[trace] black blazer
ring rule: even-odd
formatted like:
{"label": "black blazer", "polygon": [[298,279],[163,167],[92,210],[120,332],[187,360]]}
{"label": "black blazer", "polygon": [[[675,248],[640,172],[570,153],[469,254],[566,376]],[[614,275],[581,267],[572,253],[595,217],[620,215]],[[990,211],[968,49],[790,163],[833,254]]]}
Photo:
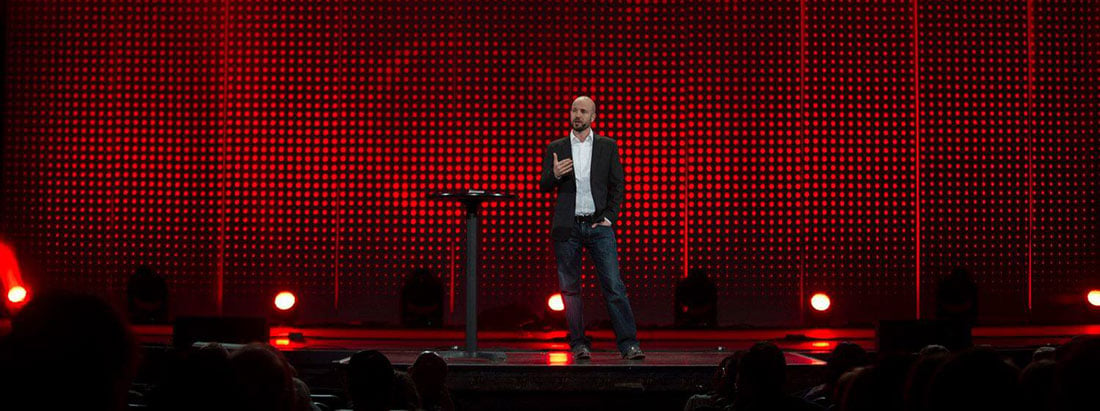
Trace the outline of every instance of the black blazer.
{"label": "black blazer", "polygon": [[[605,218],[616,224],[624,198],[625,188],[624,174],[615,140],[593,133],[594,137],[591,164],[591,189],[596,209],[595,216],[598,222]],[[553,176],[553,153],[557,153],[558,161],[572,157],[570,136],[553,141],[548,145],[544,156],[543,167],[540,183],[540,190],[544,192],[556,191],[557,195],[550,237],[557,241],[567,241],[574,224],[576,193],[576,182],[573,173],[566,174],[559,180]]]}

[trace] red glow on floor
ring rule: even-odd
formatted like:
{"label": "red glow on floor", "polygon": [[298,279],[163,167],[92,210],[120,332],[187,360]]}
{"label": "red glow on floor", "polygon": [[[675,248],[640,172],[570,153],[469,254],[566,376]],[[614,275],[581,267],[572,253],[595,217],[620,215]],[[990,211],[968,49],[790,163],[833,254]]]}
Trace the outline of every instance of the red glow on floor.
{"label": "red glow on floor", "polygon": [[568,353],[562,352],[551,352],[547,354],[547,365],[566,365],[570,363],[570,357]]}

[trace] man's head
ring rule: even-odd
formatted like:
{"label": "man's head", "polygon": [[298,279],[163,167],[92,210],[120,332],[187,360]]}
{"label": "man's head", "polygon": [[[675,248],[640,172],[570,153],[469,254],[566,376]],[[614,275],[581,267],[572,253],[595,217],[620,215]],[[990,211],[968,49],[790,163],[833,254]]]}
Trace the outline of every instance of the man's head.
{"label": "man's head", "polygon": [[586,96],[580,96],[573,101],[571,109],[570,123],[574,131],[579,133],[588,129],[595,118],[595,113],[596,107],[594,101],[590,98]]}

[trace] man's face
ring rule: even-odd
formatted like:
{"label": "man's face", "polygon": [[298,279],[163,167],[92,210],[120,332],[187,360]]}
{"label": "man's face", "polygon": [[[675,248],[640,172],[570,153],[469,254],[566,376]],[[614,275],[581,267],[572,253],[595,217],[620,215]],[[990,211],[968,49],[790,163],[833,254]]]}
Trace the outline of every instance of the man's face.
{"label": "man's face", "polygon": [[579,99],[573,102],[571,110],[571,124],[574,131],[581,132],[589,128],[595,117],[594,104],[591,100],[585,99]]}

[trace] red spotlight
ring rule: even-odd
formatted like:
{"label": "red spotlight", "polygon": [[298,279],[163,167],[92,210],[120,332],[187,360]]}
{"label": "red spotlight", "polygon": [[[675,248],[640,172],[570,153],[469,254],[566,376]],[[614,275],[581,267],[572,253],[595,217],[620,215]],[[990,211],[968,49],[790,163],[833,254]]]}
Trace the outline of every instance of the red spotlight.
{"label": "red spotlight", "polygon": [[553,311],[558,312],[564,311],[565,308],[561,293],[558,293],[551,296],[548,300],[548,304],[549,308]]}
{"label": "red spotlight", "polygon": [[282,291],[277,294],[274,300],[274,304],[277,309],[283,311],[287,311],[291,309],[295,306],[296,302],[296,298],[294,294],[288,291]]}
{"label": "red spotlight", "polygon": [[1087,294],[1087,299],[1090,304],[1095,307],[1100,307],[1100,290],[1092,290]]}
{"label": "red spotlight", "polygon": [[14,286],[9,289],[7,294],[7,298],[10,303],[14,304],[18,304],[23,302],[27,299],[28,291],[24,287],[20,286]]}
{"label": "red spotlight", "polygon": [[30,299],[30,292],[24,284],[14,251],[7,243],[0,242],[0,290],[6,291],[4,296],[5,300],[1,304],[0,311],[6,308],[9,313],[13,313],[21,308]]}
{"label": "red spotlight", "polygon": [[831,300],[829,296],[823,293],[817,293],[812,296],[811,301],[811,305],[813,309],[821,312],[825,311],[829,309],[831,305]]}

